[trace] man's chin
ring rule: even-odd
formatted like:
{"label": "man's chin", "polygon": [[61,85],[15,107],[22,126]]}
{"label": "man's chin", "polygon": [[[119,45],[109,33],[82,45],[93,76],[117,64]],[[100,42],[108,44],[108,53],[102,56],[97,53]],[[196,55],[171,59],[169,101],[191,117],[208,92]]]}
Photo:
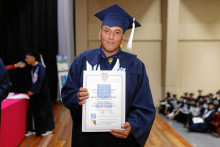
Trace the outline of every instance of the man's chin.
{"label": "man's chin", "polygon": [[118,48],[116,49],[105,49],[107,48],[103,49],[108,52],[116,52],[114,51],[118,50]]}

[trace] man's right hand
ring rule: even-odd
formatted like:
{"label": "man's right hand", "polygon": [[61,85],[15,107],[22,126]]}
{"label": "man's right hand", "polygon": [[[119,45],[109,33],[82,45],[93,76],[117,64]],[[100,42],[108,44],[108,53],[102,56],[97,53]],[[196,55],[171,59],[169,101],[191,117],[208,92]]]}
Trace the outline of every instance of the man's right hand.
{"label": "man's right hand", "polygon": [[79,103],[77,104],[82,105],[85,103],[85,102],[88,97],[89,99],[89,94],[87,89],[85,88],[83,88],[81,87],[78,92],[77,96]]}

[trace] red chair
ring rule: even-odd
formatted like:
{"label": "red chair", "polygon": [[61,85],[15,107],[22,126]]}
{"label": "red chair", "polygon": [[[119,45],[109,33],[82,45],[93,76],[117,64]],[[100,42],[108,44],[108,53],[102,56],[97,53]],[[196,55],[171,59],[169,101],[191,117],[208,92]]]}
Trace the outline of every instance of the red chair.
{"label": "red chair", "polygon": [[211,123],[208,123],[212,126],[214,126],[216,132],[217,132],[219,138],[220,136],[220,114],[217,114],[213,120],[209,122]]}

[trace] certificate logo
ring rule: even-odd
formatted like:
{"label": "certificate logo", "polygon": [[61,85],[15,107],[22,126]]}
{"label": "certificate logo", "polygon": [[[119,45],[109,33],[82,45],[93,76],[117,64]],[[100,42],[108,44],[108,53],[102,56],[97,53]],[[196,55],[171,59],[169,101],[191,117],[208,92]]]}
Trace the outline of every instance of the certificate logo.
{"label": "certificate logo", "polygon": [[96,125],[96,113],[91,113],[91,125]]}
{"label": "certificate logo", "polygon": [[111,85],[109,84],[98,84],[97,87],[97,94],[99,98],[110,98],[111,96]]}
{"label": "certificate logo", "polygon": [[103,73],[102,72],[101,77],[104,82],[107,81],[108,77],[108,73]]}

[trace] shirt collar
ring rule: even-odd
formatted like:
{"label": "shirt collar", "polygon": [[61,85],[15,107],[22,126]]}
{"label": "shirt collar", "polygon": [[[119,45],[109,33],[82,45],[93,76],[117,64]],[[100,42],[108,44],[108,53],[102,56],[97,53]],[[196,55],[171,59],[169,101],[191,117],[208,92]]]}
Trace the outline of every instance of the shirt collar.
{"label": "shirt collar", "polygon": [[118,52],[115,54],[108,57],[105,55],[102,49],[102,46],[100,46],[99,52],[104,58],[105,59],[113,58],[118,56],[121,52],[121,48],[119,48]]}

